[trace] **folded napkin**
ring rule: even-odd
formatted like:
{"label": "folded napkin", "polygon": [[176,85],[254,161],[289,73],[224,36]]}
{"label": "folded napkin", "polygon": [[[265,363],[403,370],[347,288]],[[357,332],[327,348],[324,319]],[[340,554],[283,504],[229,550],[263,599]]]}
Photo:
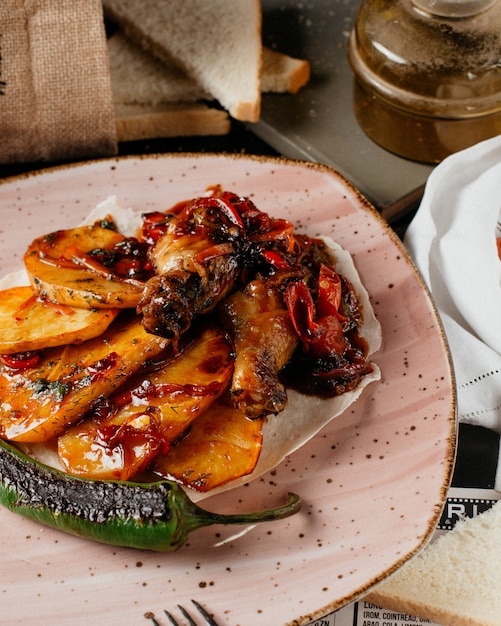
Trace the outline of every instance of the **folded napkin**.
{"label": "folded napkin", "polygon": [[[431,292],[440,315],[449,344],[456,377],[459,421],[482,426],[501,434],[501,265],[495,239],[501,235],[501,135],[448,157],[430,175],[420,207],[406,234],[404,243]],[[501,491],[501,463],[497,464],[496,489]]]}

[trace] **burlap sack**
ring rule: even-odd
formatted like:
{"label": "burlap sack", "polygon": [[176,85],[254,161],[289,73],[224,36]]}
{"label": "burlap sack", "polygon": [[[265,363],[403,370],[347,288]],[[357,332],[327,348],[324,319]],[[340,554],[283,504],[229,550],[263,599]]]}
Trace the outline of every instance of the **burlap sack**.
{"label": "burlap sack", "polygon": [[108,156],[118,152],[101,0],[0,0],[0,163],[65,161],[89,157]]}

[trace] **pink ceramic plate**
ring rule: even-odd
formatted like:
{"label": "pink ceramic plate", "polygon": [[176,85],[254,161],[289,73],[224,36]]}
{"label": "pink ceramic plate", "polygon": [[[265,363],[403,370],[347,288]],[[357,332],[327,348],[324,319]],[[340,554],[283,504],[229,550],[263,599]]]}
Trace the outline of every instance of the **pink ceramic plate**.
{"label": "pink ceramic plate", "polygon": [[215,155],[160,156],[98,161],[8,180],[0,186],[0,264],[3,274],[20,267],[25,247],[41,233],[76,225],[97,203],[114,194],[122,204],[142,211],[163,210],[180,200],[202,194],[208,186],[217,184],[253,198],[260,209],[292,220],[300,230],[314,236],[326,233],[352,252],[383,329],[383,347],[374,357],[382,371],[382,381],[369,385],[355,405],[271,473],[248,485],[204,501],[205,507],[224,512],[255,509],[280,503],[288,490],[300,494],[304,500],[302,512],[286,520],[245,528],[217,526],[195,531],[185,547],[175,554],[149,553],[100,545],[59,533],[0,509],[0,592],[2,617],[12,624],[146,624],[149,611],[166,624],[162,611],[196,598],[210,609],[221,624],[239,625],[304,624],[356,599],[408,560],[427,542],[435,527],[450,480],[455,448],[455,407],[452,374],[444,337],[429,297],[399,241],[371,207],[340,175],[325,166],[281,160]]}

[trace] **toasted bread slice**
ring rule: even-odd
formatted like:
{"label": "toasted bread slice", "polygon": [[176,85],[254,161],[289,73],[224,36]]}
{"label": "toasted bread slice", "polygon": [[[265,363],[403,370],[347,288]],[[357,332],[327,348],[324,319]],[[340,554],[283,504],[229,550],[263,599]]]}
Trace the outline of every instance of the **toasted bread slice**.
{"label": "toasted bread slice", "polygon": [[450,530],[439,537],[367,596],[366,600],[397,612],[421,617],[422,621],[431,620],[439,624],[458,626],[499,626],[501,611],[501,573],[499,561],[499,552],[501,545],[501,500],[490,509],[474,517],[461,520]]}
{"label": "toasted bread slice", "polygon": [[[130,141],[160,137],[222,135],[230,131],[230,121],[226,111],[209,106],[202,101],[212,100],[212,96],[177,66],[158,59],[138,46],[121,32],[116,32],[108,40],[108,52],[118,141]],[[263,46],[262,55],[263,70],[261,80],[261,91],[295,93],[310,79],[310,64],[305,60],[297,59]]]}
{"label": "toasted bread slice", "polygon": [[295,58],[263,46],[263,61],[261,83],[261,89],[263,93],[269,92],[286,93],[295,94],[310,80],[311,70],[310,64],[307,60]]}
{"label": "toasted bread slice", "polygon": [[[180,106],[212,99],[211,94],[204,90],[197,81],[191,78],[174,64],[161,61],[145,51],[122,33],[117,31],[107,41],[111,82],[115,108],[134,105],[157,108],[161,106],[172,105]],[[264,46],[262,52],[261,92],[295,93],[309,81],[311,70],[308,60],[295,58]]]}

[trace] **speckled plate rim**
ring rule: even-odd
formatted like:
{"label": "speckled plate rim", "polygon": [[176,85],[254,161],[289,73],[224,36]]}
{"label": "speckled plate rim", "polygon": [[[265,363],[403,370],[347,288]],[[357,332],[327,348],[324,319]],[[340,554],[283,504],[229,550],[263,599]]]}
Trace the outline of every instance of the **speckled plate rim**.
{"label": "speckled plate rim", "polygon": [[389,567],[368,579],[364,584],[358,586],[342,597],[333,598],[327,602],[325,598],[320,600],[318,609],[287,623],[294,624],[305,624],[312,620],[317,619],[361,597],[371,589],[400,567],[427,544],[436,527],[452,476],[455,457],[457,430],[456,403],[452,362],[448,353],[447,342],[439,317],[427,288],[413,264],[400,240],[366,198],[341,174],[329,166],[317,163],[299,161],[280,157],[266,157],[238,154],[181,153],[177,154],[163,154],[131,155],[55,166],[6,178],[0,181],[0,202],[2,198],[2,189],[7,185],[18,184],[21,190],[25,181],[43,182],[47,177],[56,176],[61,173],[69,173],[76,168],[80,171],[85,168],[102,167],[109,168],[120,167],[120,164],[135,161],[146,163],[161,160],[175,160],[187,163],[194,159],[224,160],[229,163],[247,161],[284,167],[305,168],[336,179],[354,197],[362,216],[366,214],[379,225],[384,234],[398,250],[413,275],[419,282],[422,293],[434,315],[435,330],[439,335],[443,350],[447,357],[449,371],[445,373],[449,379],[450,387],[449,409],[445,419],[447,434],[447,445],[442,472],[442,480],[439,499],[435,503],[430,512],[426,527],[413,549],[407,552]]}

